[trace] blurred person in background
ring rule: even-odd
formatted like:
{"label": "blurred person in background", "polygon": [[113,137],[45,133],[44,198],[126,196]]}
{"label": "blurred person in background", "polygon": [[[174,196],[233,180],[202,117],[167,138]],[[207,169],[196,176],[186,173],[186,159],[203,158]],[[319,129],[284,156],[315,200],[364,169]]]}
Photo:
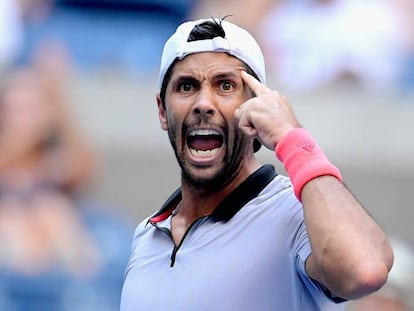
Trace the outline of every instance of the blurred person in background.
{"label": "blurred person in background", "polygon": [[[91,175],[94,167],[94,161],[88,145],[75,126],[71,123],[61,99],[59,80],[54,76],[49,76],[39,68],[16,68],[11,72],[2,90],[0,122],[0,163],[1,193],[5,203],[9,202],[9,194],[24,197],[33,195],[36,199],[31,203],[36,203],[38,195],[43,200],[59,200],[63,203],[69,199],[67,195],[81,188]],[[53,204],[45,204],[46,208],[39,209],[39,213],[54,215],[46,207],[57,208],[55,214],[65,211],[72,211],[73,209],[59,209],[65,204]],[[21,256],[31,263],[36,263],[36,256]],[[35,209],[28,209],[28,213],[23,213],[27,216]],[[6,217],[1,219],[9,221],[11,217]],[[71,218],[69,216],[67,220],[70,227]],[[60,228],[65,236],[65,228]],[[18,262],[9,261],[12,265]],[[28,250],[24,247],[22,251]],[[13,242],[8,245],[13,246]]]}
{"label": "blurred person in background", "polygon": [[11,311],[116,310],[119,304],[119,295],[124,267],[128,255],[129,243],[128,230],[122,222],[105,211],[99,209],[100,205],[84,197],[97,171],[97,157],[90,144],[73,119],[67,106],[64,82],[68,64],[62,49],[56,46],[42,49],[34,57],[32,66],[19,67],[9,71],[0,91],[0,310]]}
{"label": "blurred person in background", "polygon": [[376,292],[361,299],[351,302],[346,309],[348,311],[413,311],[414,309],[414,252],[414,247],[412,243],[403,239],[394,237],[390,238],[394,253],[394,263],[393,268],[390,273],[387,282],[383,288]]}
{"label": "blurred person in background", "polygon": [[264,15],[259,27],[259,40],[264,47],[264,52],[269,62],[268,70],[282,85],[300,92],[310,91],[342,81],[351,81],[369,90],[387,90],[400,87],[401,77],[404,70],[404,61],[408,42],[404,27],[402,11],[398,9],[395,2],[390,0],[307,0],[305,1],[278,1],[274,8]]}

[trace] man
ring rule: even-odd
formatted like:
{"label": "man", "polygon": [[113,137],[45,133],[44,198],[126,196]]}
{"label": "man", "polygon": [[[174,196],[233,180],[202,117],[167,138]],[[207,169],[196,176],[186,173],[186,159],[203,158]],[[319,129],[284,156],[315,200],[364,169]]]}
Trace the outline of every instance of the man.
{"label": "man", "polygon": [[[344,300],[358,298],[376,290],[384,284],[392,264],[393,256],[386,236],[344,185],[339,170],[328,161],[309,133],[301,127],[286,98],[265,85],[265,70],[262,52],[253,37],[244,30],[226,21],[212,19],[182,23],[166,43],[162,54],[157,101],[161,126],[168,134],[181,170],[181,187],[171,195],[160,210],[139,225],[135,233],[131,256],[126,272],[121,304],[121,311],[143,310],[342,310]],[[261,144],[274,151],[285,166],[290,178],[275,174],[273,166],[260,164],[254,155]]]}

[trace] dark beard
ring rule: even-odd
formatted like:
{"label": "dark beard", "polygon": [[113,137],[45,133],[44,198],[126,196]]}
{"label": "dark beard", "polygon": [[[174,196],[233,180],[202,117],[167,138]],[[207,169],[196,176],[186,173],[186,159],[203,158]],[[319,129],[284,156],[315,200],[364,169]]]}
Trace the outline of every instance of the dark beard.
{"label": "dark beard", "polygon": [[248,148],[252,148],[249,143],[249,139],[239,131],[236,131],[234,144],[232,150],[229,149],[228,144],[226,144],[228,149],[220,170],[219,168],[218,173],[211,177],[205,178],[201,178],[193,175],[189,169],[185,160],[184,155],[179,152],[174,137],[176,137],[174,131],[168,131],[170,142],[172,146],[178,163],[181,169],[181,173],[182,183],[188,186],[188,187],[196,192],[203,193],[212,193],[224,188],[226,186],[233,180],[238,173],[243,163]]}

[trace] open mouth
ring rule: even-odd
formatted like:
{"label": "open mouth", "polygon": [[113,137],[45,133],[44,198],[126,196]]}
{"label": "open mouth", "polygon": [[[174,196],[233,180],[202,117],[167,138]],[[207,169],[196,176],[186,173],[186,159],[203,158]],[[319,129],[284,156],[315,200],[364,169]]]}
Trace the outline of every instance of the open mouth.
{"label": "open mouth", "polygon": [[209,158],[217,154],[220,150],[223,144],[224,139],[222,133],[216,130],[212,129],[198,129],[190,131],[187,137],[187,145],[192,156],[198,158]]}

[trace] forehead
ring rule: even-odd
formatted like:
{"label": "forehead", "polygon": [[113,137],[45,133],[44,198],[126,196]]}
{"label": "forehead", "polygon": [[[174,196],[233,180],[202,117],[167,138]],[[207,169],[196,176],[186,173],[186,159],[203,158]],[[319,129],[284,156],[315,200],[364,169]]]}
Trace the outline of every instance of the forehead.
{"label": "forehead", "polygon": [[188,55],[183,59],[177,61],[173,69],[172,75],[174,76],[178,75],[195,74],[212,74],[217,73],[219,74],[228,72],[229,73],[238,73],[240,70],[245,69],[244,63],[235,57],[223,52],[202,52]]}

